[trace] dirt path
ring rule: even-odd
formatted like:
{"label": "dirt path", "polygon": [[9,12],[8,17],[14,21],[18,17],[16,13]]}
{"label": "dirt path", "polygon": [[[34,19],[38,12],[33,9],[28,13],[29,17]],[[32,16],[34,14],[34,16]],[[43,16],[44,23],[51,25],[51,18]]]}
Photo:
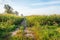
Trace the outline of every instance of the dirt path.
{"label": "dirt path", "polygon": [[25,33],[25,34],[26,37],[30,37],[34,38],[34,36],[33,31],[29,30],[28,29],[27,27],[24,31]]}
{"label": "dirt path", "polygon": [[20,26],[21,25],[25,26],[24,27],[24,31],[26,27],[26,23],[25,19],[23,19],[20,25],[19,24],[17,27],[12,33],[11,31],[11,36],[17,35],[16,34],[19,29],[20,31]]}
{"label": "dirt path", "polygon": [[[32,37],[33,39],[34,36],[31,30],[28,30],[27,27],[25,19],[24,18],[20,25],[23,25],[24,27],[24,32],[26,37]],[[19,26],[14,30],[16,31],[13,31],[11,36],[17,35],[15,34],[20,30],[19,27],[21,26]]]}

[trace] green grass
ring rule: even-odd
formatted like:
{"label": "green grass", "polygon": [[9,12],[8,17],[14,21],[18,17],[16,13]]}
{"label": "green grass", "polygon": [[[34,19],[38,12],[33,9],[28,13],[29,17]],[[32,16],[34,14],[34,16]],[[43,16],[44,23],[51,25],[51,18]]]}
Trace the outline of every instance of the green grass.
{"label": "green grass", "polygon": [[8,35],[12,35],[9,33],[13,31],[17,28],[17,25],[21,25],[20,24],[23,19],[22,17],[10,14],[0,14],[0,40],[6,40],[4,39],[15,40],[60,40],[60,15],[52,15],[48,16],[44,15],[40,16],[26,16],[26,19],[27,23],[26,21],[27,25],[27,29],[33,32],[30,33],[33,33],[34,37],[34,38],[24,36],[24,30],[22,29],[24,29],[23,25],[19,27],[21,28],[18,30],[16,35],[14,36],[8,36],[8,38],[4,38]]}

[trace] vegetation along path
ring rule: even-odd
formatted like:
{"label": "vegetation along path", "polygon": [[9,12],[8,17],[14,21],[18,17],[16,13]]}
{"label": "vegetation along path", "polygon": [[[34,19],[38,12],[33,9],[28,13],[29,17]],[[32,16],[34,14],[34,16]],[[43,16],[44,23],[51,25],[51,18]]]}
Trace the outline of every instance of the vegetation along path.
{"label": "vegetation along path", "polygon": [[[26,22],[25,18],[24,18],[21,23],[22,26],[23,24],[24,28],[24,32],[26,37],[32,37],[33,38],[34,37],[32,33],[33,32],[29,30],[28,31]],[[18,27],[14,30],[16,31],[13,31],[11,36],[17,35],[15,34],[21,29],[19,28],[20,26],[19,24]]]}

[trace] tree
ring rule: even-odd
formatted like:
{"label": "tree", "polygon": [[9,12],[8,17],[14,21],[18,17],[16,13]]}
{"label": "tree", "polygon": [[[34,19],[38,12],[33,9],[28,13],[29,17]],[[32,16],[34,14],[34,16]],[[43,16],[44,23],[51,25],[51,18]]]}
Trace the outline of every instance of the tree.
{"label": "tree", "polygon": [[5,13],[13,14],[18,15],[18,12],[17,11],[13,11],[13,8],[7,4],[4,5],[5,11]]}
{"label": "tree", "polygon": [[13,13],[13,8],[7,4],[4,5],[5,11],[7,13]]}
{"label": "tree", "polygon": [[17,16],[19,14],[16,10],[15,13]]}

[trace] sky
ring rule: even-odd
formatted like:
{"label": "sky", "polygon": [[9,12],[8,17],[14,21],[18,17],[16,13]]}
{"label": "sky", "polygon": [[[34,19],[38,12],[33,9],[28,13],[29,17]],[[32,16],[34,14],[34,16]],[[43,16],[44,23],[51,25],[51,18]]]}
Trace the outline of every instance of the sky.
{"label": "sky", "polygon": [[60,0],[0,0],[0,11],[1,13],[4,12],[4,6],[5,4],[9,4],[13,9],[19,12],[19,15],[23,14],[24,16],[33,15],[47,15],[56,14],[60,14]]}

